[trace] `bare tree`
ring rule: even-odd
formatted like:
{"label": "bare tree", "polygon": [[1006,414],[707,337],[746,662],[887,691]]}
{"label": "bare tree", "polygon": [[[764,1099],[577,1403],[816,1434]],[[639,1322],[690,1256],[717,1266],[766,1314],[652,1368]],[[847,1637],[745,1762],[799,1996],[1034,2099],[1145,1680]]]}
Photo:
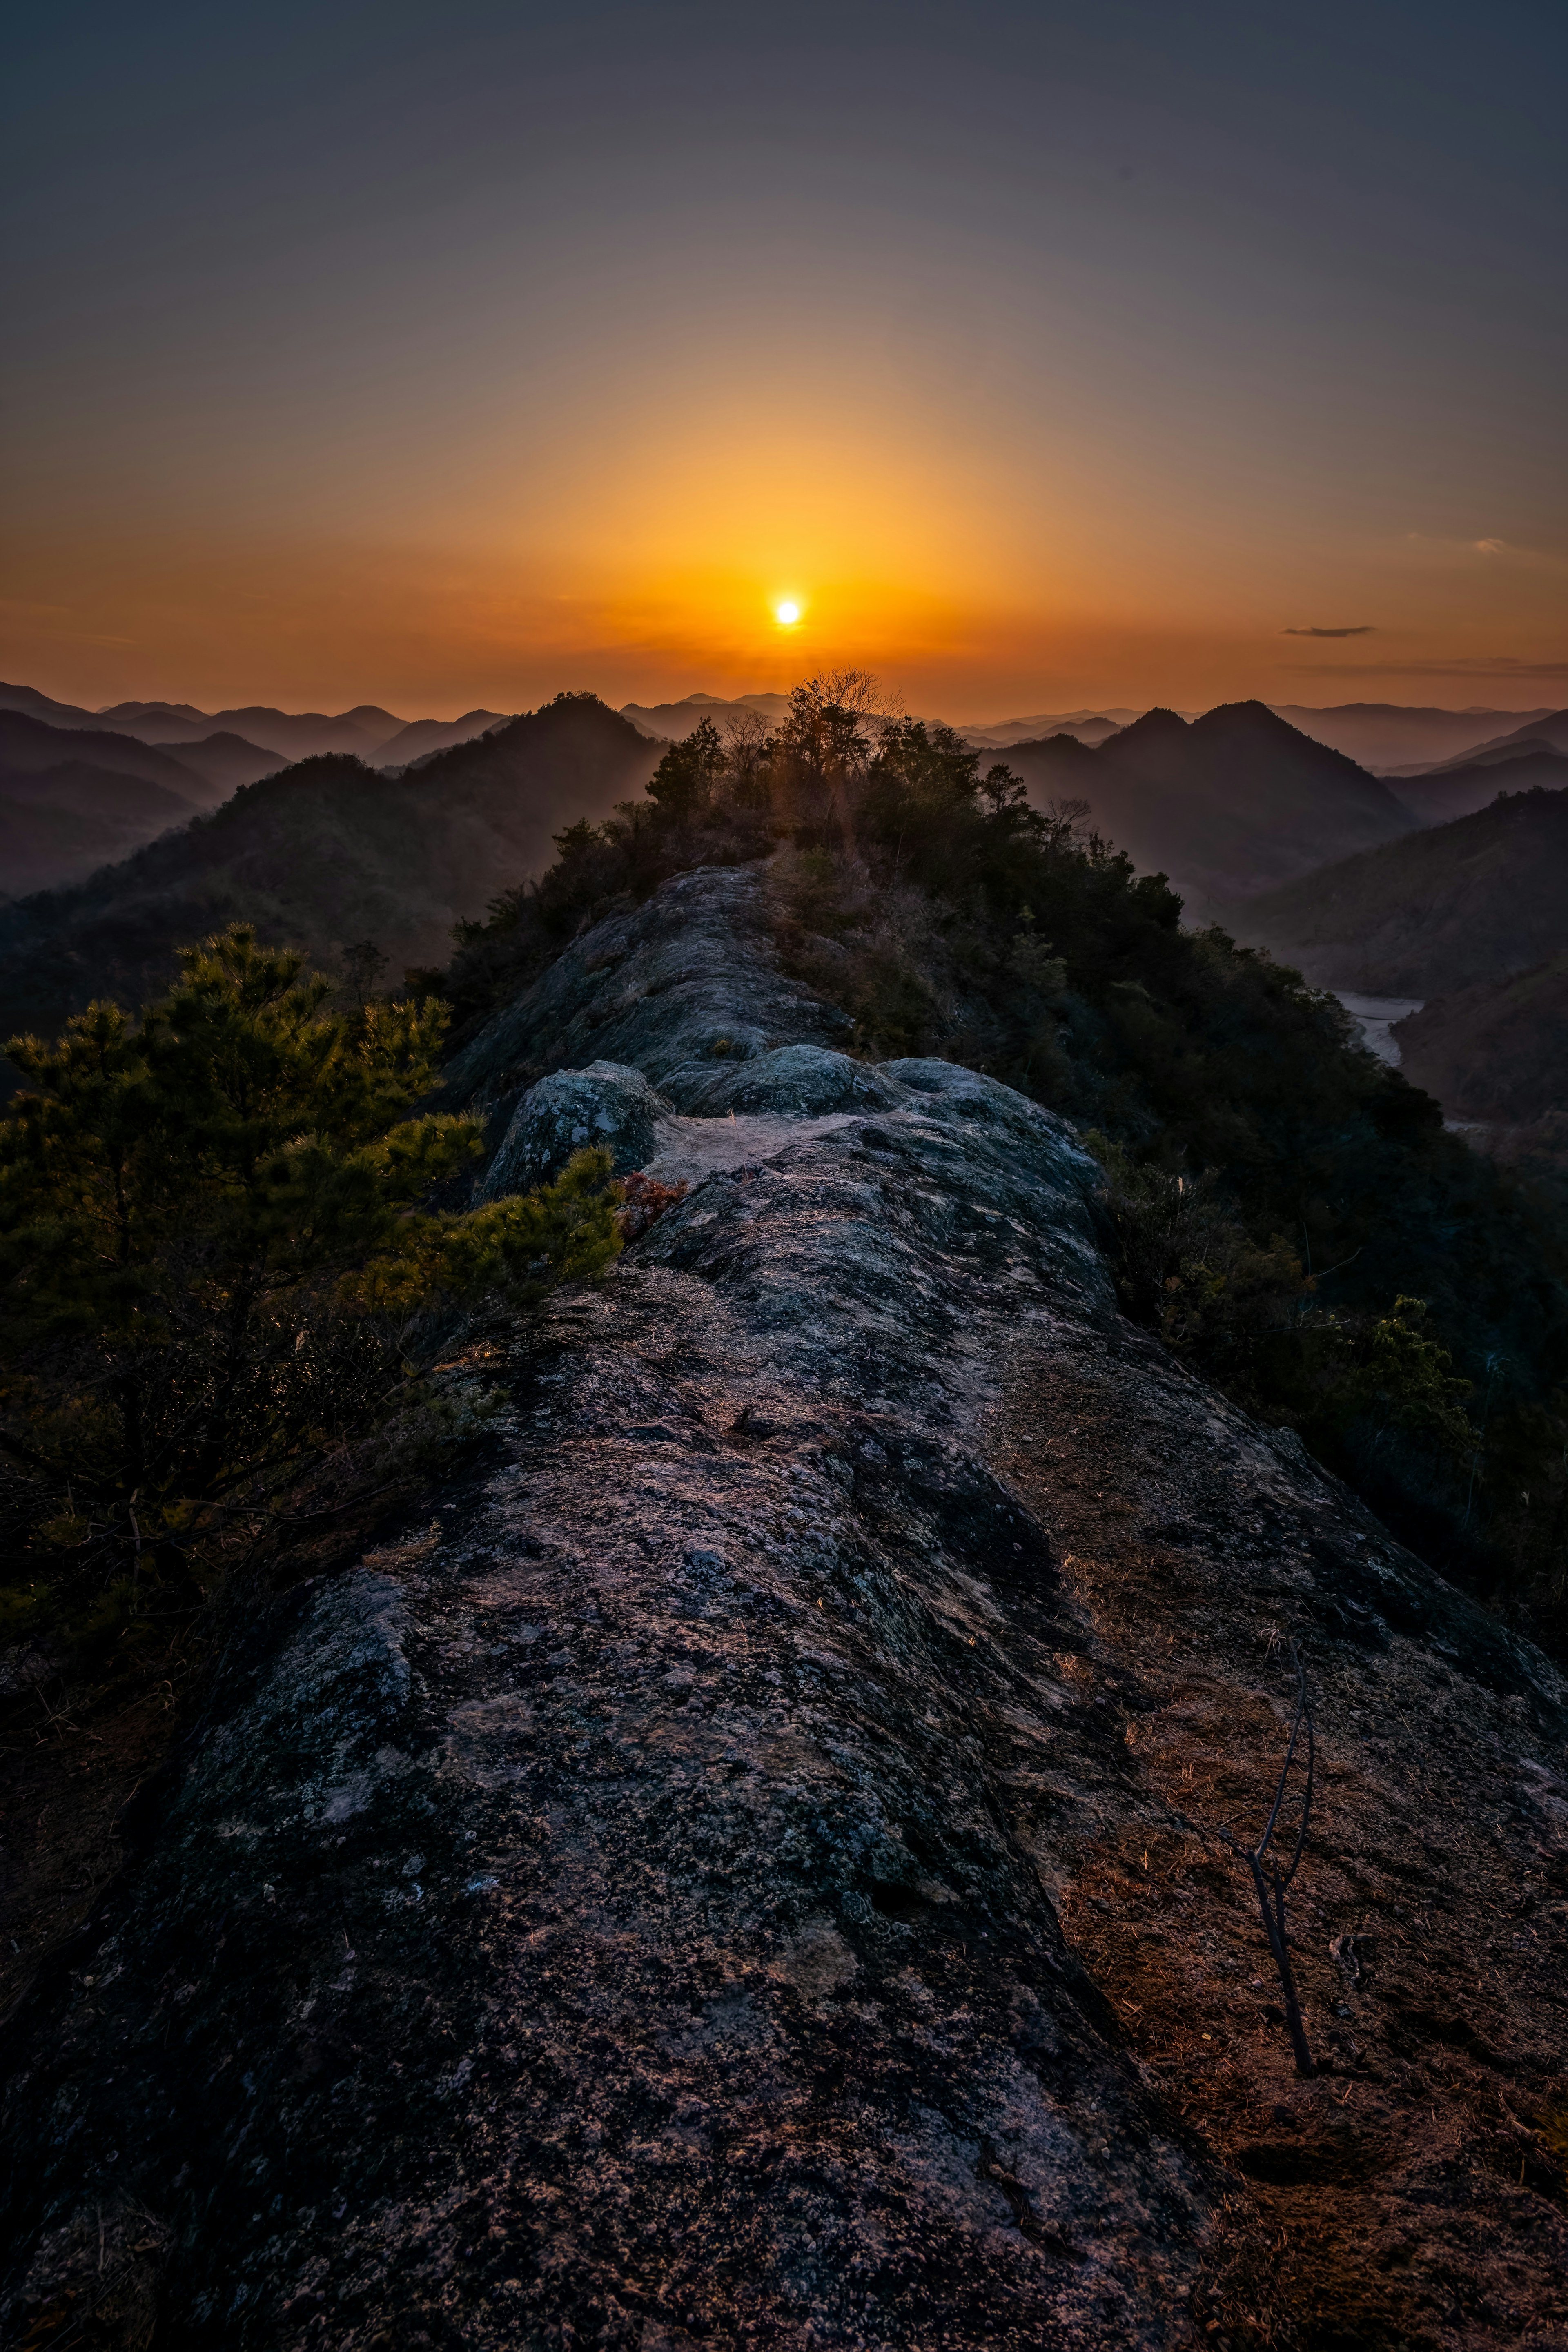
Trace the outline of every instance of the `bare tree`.
{"label": "bare tree", "polygon": [[[1300,1866],[1305,1845],[1315,1780],[1314,1729],[1306,1675],[1293,1643],[1289,1653],[1297,1675],[1298,1697],[1297,1711],[1268,1820],[1257,1844],[1247,1847],[1226,1828],[1198,1832],[1216,1837],[1247,1864],[1258,1899],[1265,1934],[1280,1979],[1286,2020],[1299,2074],[1310,2077],[1316,2070],[1305,2034],[1289,1954],[1284,1896]],[[1295,1843],[1288,1864],[1269,1856],[1283,1815],[1290,1808],[1299,1808]],[[1290,1781],[1303,1731],[1306,1735],[1304,1769],[1294,1790]]]}

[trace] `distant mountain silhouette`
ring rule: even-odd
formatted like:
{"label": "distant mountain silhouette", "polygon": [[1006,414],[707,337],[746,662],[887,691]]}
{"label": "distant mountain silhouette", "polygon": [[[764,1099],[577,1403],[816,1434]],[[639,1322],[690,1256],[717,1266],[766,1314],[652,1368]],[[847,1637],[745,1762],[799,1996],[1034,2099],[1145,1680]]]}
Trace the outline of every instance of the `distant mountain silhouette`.
{"label": "distant mountain silhouette", "polygon": [[1465,756],[1487,740],[1548,713],[1541,711],[1451,710],[1439,708],[1359,702],[1322,708],[1287,704],[1271,706],[1277,714],[1306,734],[1347,754],[1373,773],[1418,770],[1440,761]]}
{"label": "distant mountain silhouette", "polygon": [[1390,775],[1385,779],[1392,793],[1422,824],[1439,824],[1486,807],[1502,792],[1517,793],[1537,788],[1558,791],[1568,785],[1568,756],[1547,744],[1528,739],[1512,746],[1508,753],[1498,752],[1468,761],[1447,763],[1425,774],[1405,777]]}
{"label": "distant mountain silhouette", "polygon": [[1500,765],[1545,750],[1568,755],[1568,710],[1537,714],[1519,728],[1484,741],[1466,752],[1431,766],[1386,771],[1391,779],[1407,774],[1440,775],[1465,765],[1480,763]]}
{"label": "distant mountain silhouette", "polygon": [[107,730],[62,728],[20,712],[0,709],[0,775],[36,774],[67,761],[85,761],[98,768],[163,785],[194,802],[199,797],[199,784],[175,754]]}
{"label": "distant mountain silhouette", "polygon": [[1403,1065],[1412,1081],[1437,1097],[1451,1115],[1468,1119],[1521,1124],[1541,1119],[1552,1110],[1568,1111],[1568,951],[1527,970],[1438,995],[1396,1027]]}
{"label": "distant mountain silhouette", "polygon": [[1120,709],[1108,711],[1079,711],[1058,714],[1044,713],[985,726],[964,726],[958,730],[972,747],[990,750],[1005,750],[1020,742],[1039,740],[1061,732],[1095,746],[1145,714],[1141,709]]}
{"label": "distant mountain silhouette", "polygon": [[126,720],[163,716],[179,722],[189,721],[205,722],[206,716],[197,707],[185,703],[174,703],[163,700],[127,700],[103,709],[97,714],[102,720]]}
{"label": "distant mountain silhouette", "polygon": [[1561,952],[1568,899],[1568,790],[1500,794],[1483,810],[1331,866],[1236,911],[1235,927],[1245,940],[1268,946],[1323,984],[1383,995],[1426,998],[1520,972]]}
{"label": "distant mountain silhouette", "polygon": [[292,714],[262,705],[205,713],[186,703],[124,701],[99,713],[56,701],[28,687],[0,684],[0,710],[20,711],[58,727],[109,731],[178,748],[221,732],[234,733],[261,749],[291,760],[338,751],[367,758],[408,723],[377,706],[365,704],[334,717],[318,713]]}
{"label": "distant mountain silhouette", "polygon": [[1075,797],[1088,800],[1093,825],[1143,870],[1165,872],[1189,899],[1189,914],[1199,918],[1213,905],[1247,898],[1344,856],[1408,834],[1415,822],[1387,787],[1343,755],[1304,736],[1258,701],[1220,706],[1190,724],[1172,710],[1153,709],[1094,749],[1066,734],[1009,748],[1005,763],[1023,777],[1037,804]]}
{"label": "distant mountain silhouette", "polygon": [[213,806],[241,787],[273,773],[289,762],[283,755],[266,750],[229,731],[219,731],[166,747],[196,783],[195,796],[203,806]]}
{"label": "distant mountain silhouette", "polygon": [[699,692],[679,700],[648,707],[628,702],[620,712],[644,733],[670,740],[685,740],[705,716],[719,724],[727,716],[742,711],[756,711],[771,723],[782,718],[789,707],[789,697],[776,693],[761,693],[728,699]]}
{"label": "distant mountain silhouette", "polygon": [[506,723],[508,715],[477,709],[448,723],[429,719],[412,722],[384,742],[376,753],[376,764],[381,767],[405,766],[432,753],[461,744]]}
{"label": "distant mountain silhouette", "polygon": [[0,896],[10,898],[83,878],[105,864],[122,858],[169,828],[187,822],[207,796],[202,783],[169,754],[109,730],[55,726],[26,713],[0,709]]}
{"label": "distant mountain silhouette", "polygon": [[39,719],[53,726],[70,730],[84,728],[100,731],[126,732],[112,723],[105,715],[57,700],[27,686],[0,683],[0,711],[12,711]]}
{"label": "distant mountain silhouette", "polygon": [[155,730],[160,740],[178,741],[221,731],[232,732],[265,750],[295,760],[339,752],[368,760],[406,723],[374,706],[364,706],[334,717],[318,713],[289,714],[266,706],[247,706],[203,716],[166,733],[162,718],[134,723]]}
{"label": "distant mountain silhouette", "polygon": [[191,801],[157,783],[73,761],[46,771],[0,776],[0,896],[13,897],[79,880],[191,818],[196,813]]}
{"label": "distant mountain silhouette", "polygon": [[74,888],[51,891],[0,911],[0,1037],[25,1027],[50,1033],[96,993],[138,1003],[168,982],[175,948],[238,918],[254,921],[266,940],[299,945],[330,964],[344,944],[373,938],[397,971],[407,961],[446,961],[456,920],[480,915],[498,893],[552,859],[552,834],[580,817],[601,818],[649,778],[659,753],[630,723],[592,698],[563,698],[401,776],[388,777],[349,757],[325,756],[293,764],[238,792],[219,809]]}

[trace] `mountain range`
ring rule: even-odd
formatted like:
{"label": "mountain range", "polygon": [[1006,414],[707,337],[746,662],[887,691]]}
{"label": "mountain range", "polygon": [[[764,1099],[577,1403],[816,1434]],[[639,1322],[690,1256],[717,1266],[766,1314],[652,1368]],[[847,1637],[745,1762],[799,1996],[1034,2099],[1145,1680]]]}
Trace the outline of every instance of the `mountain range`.
{"label": "mountain range", "polygon": [[500,891],[551,861],[552,834],[574,821],[601,819],[651,776],[659,751],[625,719],[592,698],[566,697],[398,774],[385,774],[348,755],[316,755],[242,789],[220,806],[80,883],[0,908],[0,1036],[23,1029],[50,1031],[97,993],[139,1003],[169,979],[175,948],[239,918],[256,922],[265,937],[300,946],[330,966],[345,945],[373,939],[395,973],[409,962],[447,961],[455,923],[479,914]]}
{"label": "mountain range", "polygon": [[1191,723],[1172,710],[1155,709],[1092,747],[1065,733],[1008,748],[1006,764],[1023,778],[1036,804],[1087,800],[1093,826],[1143,869],[1164,872],[1189,900],[1192,916],[1291,881],[1327,862],[1403,836],[1417,823],[1388,787],[1344,755],[1305,736],[1258,701],[1219,706]]}
{"label": "mountain range", "polygon": [[1553,749],[1549,741],[1529,739],[1510,744],[1510,749],[1449,763],[1424,774],[1390,776],[1385,779],[1395,796],[1423,825],[1439,824],[1488,807],[1501,793],[1515,794],[1537,788],[1551,791],[1568,787],[1568,754]]}
{"label": "mountain range", "polygon": [[1568,709],[1528,714],[1519,725],[1494,737],[1490,737],[1446,760],[1426,767],[1419,761],[1379,772],[1390,777],[1441,775],[1466,765],[1502,763],[1544,751],[1568,755]]}
{"label": "mountain range", "polygon": [[1440,761],[1466,756],[1488,741],[1550,715],[1546,710],[1497,710],[1482,709],[1456,711],[1439,708],[1373,703],[1356,703],[1321,708],[1287,704],[1271,706],[1280,717],[1311,737],[1342,751],[1375,773],[1417,772]]}
{"label": "mountain range", "polygon": [[699,691],[679,700],[647,707],[633,702],[621,707],[621,714],[645,734],[668,740],[683,740],[706,718],[718,724],[727,718],[743,713],[760,714],[765,720],[775,724],[789,709],[789,697],[777,693],[759,693],[727,699]]}

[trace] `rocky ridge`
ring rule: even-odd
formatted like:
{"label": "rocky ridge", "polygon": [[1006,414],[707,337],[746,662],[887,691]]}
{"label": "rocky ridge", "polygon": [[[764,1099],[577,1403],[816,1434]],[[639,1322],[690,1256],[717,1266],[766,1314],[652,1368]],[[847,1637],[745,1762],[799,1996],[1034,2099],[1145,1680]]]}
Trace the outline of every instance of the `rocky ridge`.
{"label": "rocky ridge", "polygon": [[[557,1163],[579,1129],[688,1192],[591,1292],[558,1297],[537,1321],[475,1329],[447,1375],[498,1401],[485,1453],[354,1570],[279,1596],[229,1653],[190,1738],[126,1823],[132,1855],[72,1948],[10,2021],[7,2326],[18,2340],[251,2347],[796,2346],[1558,2345],[1567,2317],[1563,2185],[1540,2134],[1561,2102],[1564,1688],[1546,1663],[1429,1573],[1289,1439],[1259,1428],[1121,1319],[1099,1244],[1092,1168],[1064,1123],[1000,1085],[942,1062],[862,1066],[834,1049],[845,1024],[776,969],[763,877],[745,870],[688,875],[585,937],[466,1049],[447,1091],[492,1113],[491,1191]],[[1299,1642],[1317,1694],[1321,1799],[1295,1913],[1307,2025],[1327,2071],[1292,2074],[1251,1892],[1204,1826],[1266,1811],[1289,1717],[1284,1641]]]}

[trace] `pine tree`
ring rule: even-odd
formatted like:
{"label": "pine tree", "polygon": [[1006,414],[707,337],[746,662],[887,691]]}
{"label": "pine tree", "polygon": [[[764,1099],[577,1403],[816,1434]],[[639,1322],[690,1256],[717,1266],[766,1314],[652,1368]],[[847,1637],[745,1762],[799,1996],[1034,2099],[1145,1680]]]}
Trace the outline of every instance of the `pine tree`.
{"label": "pine tree", "polygon": [[26,1559],[74,1586],[186,1577],[223,1511],[253,1507],[345,1433],[370,1423],[409,1376],[407,1318],[438,1297],[470,1299],[495,1288],[527,1297],[568,1276],[596,1273],[618,1248],[608,1155],[586,1153],[544,1192],[463,1213],[426,1208],[429,1193],[481,1151],[476,1119],[410,1112],[433,1084],[447,1010],[437,999],[332,1010],[333,983],[240,926],[182,954],[179,983],[135,1022],[114,1003],[94,1003],[53,1044],[14,1039],[7,1049],[27,1084],[0,1118],[0,1448]]}

